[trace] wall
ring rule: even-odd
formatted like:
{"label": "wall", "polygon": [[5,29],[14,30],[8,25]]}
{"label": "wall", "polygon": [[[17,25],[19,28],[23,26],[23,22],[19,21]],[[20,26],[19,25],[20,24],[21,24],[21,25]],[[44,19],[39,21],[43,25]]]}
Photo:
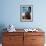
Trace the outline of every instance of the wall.
{"label": "wall", "polygon": [[[46,10],[46,5],[45,7],[46,1],[44,0],[45,1],[41,0],[1,0],[1,9],[0,22],[0,26],[2,24],[6,26],[10,24],[12,24],[17,28],[27,28],[31,27],[29,28],[34,27],[39,27],[39,25],[41,29],[42,27],[45,31],[46,25],[46,20],[45,22],[46,18],[46,12],[45,14]],[[27,4],[32,5],[33,5],[33,21],[31,22],[21,22],[20,19],[20,5],[21,5],[24,4],[29,5]]]}
{"label": "wall", "polygon": [[[27,28],[31,27],[29,28],[34,27],[39,27],[39,26],[43,28],[44,30],[46,28],[45,23],[46,25],[46,20],[45,22],[46,18],[46,12],[45,14],[46,10],[46,5],[45,7],[46,1],[44,0],[45,1],[39,0],[1,0],[1,10],[0,21],[0,25],[3,24],[6,26],[10,24],[12,24],[17,28]],[[21,22],[20,19],[20,5],[25,4],[25,2],[27,6],[29,4],[33,5],[33,21],[31,22]]]}

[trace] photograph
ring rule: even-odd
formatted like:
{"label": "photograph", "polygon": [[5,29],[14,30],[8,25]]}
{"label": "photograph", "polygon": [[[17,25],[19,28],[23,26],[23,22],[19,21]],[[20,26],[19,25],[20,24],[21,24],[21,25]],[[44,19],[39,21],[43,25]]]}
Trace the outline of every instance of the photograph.
{"label": "photograph", "polygon": [[33,18],[32,17],[32,5],[20,5],[20,20],[23,22],[31,22]]}

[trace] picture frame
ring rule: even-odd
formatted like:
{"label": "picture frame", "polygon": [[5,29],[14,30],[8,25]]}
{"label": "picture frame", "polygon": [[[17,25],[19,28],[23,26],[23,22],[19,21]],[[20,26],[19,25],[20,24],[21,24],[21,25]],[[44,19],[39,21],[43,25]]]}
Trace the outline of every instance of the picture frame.
{"label": "picture frame", "polygon": [[23,22],[32,22],[33,20],[33,6],[31,5],[20,5],[20,21]]}

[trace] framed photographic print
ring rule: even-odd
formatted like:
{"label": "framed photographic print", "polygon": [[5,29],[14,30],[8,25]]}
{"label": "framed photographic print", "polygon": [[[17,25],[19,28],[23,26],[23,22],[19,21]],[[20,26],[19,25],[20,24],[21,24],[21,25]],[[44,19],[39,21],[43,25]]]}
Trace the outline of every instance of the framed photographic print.
{"label": "framed photographic print", "polygon": [[31,17],[33,16],[32,13],[33,9],[32,11],[32,5],[20,5],[20,20],[23,22],[31,22],[33,18]]}

